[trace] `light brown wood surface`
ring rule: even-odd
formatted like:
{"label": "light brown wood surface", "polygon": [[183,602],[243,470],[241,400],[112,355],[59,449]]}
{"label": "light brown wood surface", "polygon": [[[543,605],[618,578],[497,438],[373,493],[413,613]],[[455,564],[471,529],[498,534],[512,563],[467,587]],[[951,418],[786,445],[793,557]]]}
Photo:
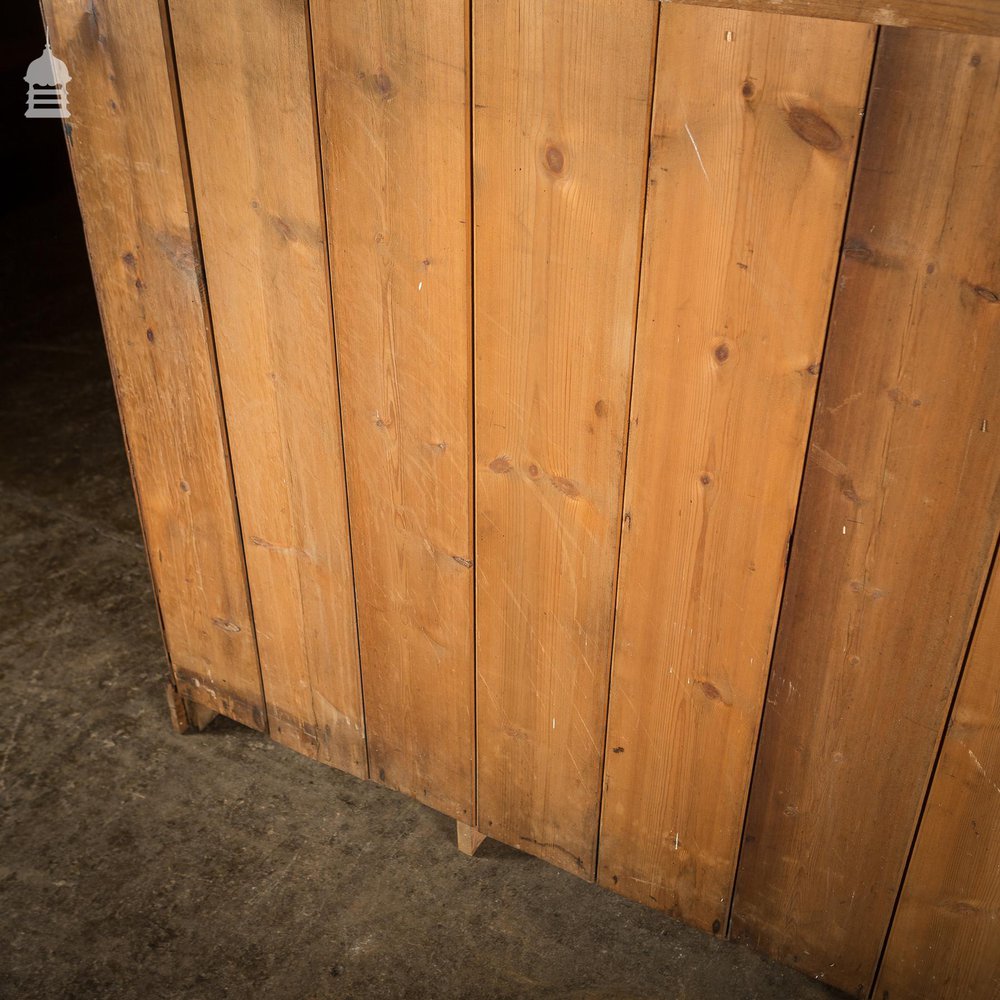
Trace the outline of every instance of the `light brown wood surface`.
{"label": "light brown wood surface", "polygon": [[939,758],[874,995],[895,1000],[921,1000],[929,996],[944,1000],[1000,996],[1000,727],[1000,577],[994,568]]}
{"label": "light brown wood surface", "polygon": [[477,521],[477,649],[480,830],[586,877],[594,877],[595,853],[635,316],[657,5],[645,2],[475,0],[473,18],[474,82]]}
{"label": "light brown wood surface", "polygon": [[457,821],[457,845],[460,852],[470,857],[474,856],[476,852],[485,839],[484,835],[479,832],[476,828],[468,825],[460,821]]}
{"label": "light brown wood surface", "polygon": [[360,776],[367,774],[355,611],[323,209],[321,194],[305,2],[244,4],[235,0],[170,0],[170,16],[228,425],[271,735],[279,742]]}
{"label": "light brown wood surface", "polygon": [[202,272],[185,181],[187,168],[182,151],[159,3],[155,0],[47,0],[42,6],[54,50],[71,69],[71,116],[65,130],[155,589],[172,669],[183,696],[260,730],[267,727],[214,362],[214,351],[202,286]]}
{"label": "light brown wood surface", "polygon": [[773,665],[732,919],[734,936],[853,994],[867,992],[894,904],[1000,524],[1000,451],[996,444],[1000,366],[1000,278],[995,205],[1000,195],[1000,143],[996,126],[1000,41],[940,33],[882,29],[879,45]]}
{"label": "light brown wood surface", "polygon": [[600,883],[718,934],[726,923],[777,611],[820,363],[875,35],[868,25],[669,6],[661,16],[617,610],[599,862]]}
{"label": "light brown wood surface", "polygon": [[311,7],[330,238],[369,751],[372,777],[465,822],[474,822],[473,541],[471,523],[471,338],[468,4],[458,0],[349,0]]}
{"label": "light brown wood surface", "polygon": [[670,0],[668,2],[720,8],[730,8],[787,15],[802,15],[871,23],[888,26],[926,28],[987,35],[1000,35],[1000,5],[994,0]]}

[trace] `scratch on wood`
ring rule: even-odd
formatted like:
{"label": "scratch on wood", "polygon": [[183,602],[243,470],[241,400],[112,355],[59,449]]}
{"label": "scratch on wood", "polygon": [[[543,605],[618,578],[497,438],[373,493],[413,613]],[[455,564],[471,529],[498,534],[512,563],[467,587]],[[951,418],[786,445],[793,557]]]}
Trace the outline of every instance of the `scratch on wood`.
{"label": "scratch on wood", "polygon": [[685,130],[694,150],[701,170],[706,180],[710,183],[710,179],[706,169],[698,146],[686,121],[684,125]]}
{"label": "scratch on wood", "polygon": [[977,770],[984,779],[1000,794],[1000,785],[993,781],[980,761],[971,749],[967,748],[967,752],[970,758],[973,762]]}

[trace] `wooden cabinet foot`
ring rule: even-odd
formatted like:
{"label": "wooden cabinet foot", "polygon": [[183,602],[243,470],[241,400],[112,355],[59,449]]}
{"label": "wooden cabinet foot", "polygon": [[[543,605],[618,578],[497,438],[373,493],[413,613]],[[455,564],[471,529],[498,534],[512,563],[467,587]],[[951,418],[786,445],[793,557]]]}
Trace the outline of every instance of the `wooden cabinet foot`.
{"label": "wooden cabinet foot", "polygon": [[457,832],[457,844],[460,852],[472,857],[485,839],[485,835],[481,833],[474,827],[457,820],[456,822]]}
{"label": "wooden cabinet foot", "polygon": [[211,709],[186,699],[182,697],[173,683],[168,682],[166,686],[166,695],[170,719],[174,731],[181,735],[203,730],[214,720],[218,713]]}

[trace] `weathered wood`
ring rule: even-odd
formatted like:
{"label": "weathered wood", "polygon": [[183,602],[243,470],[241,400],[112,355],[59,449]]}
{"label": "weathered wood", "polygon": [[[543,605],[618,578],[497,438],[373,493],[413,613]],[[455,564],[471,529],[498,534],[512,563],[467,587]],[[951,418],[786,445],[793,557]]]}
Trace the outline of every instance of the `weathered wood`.
{"label": "weathered wood", "polygon": [[670,0],[668,2],[718,8],[727,8],[787,15],[799,15],[870,23],[889,26],[923,28],[987,35],[1000,35],[1000,5],[994,0]]}
{"label": "weathered wood", "polygon": [[995,205],[1000,197],[1000,134],[997,129],[1000,41],[941,33],[882,30],[796,530],[751,799],[733,920],[734,935],[849,992],[867,992],[890,917],[1000,523],[1000,449],[996,448],[1000,375],[1000,280]]}
{"label": "weathered wood", "polygon": [[196,731],[201,732],[217,718],[219,713],[196,702],[185,701],[185,709],[188,721],[191,727]]}
{"label": "weathered wood", "polygon": [[460,0],[344,0],[335,4],[312,4],[314,52],[332,256],[334,298],[354,547],[366,718],[372,776],[464,822],[475,820],[471,420],[470,153],[469,125],[468,4]]}
{"label": "weathered wood", "polygon": [[178,735],[183,735],[189,732],[191,728],[184,699],[180,695],[175,684],[170,680],[165,687],[165,692],[169,716],[172,728]]}
{"label": "weathered wood", "polygon": [[472,857],[486,838],[474,827],[464,823],[461,821],[457,821],[457,843],[459,851],[468,856]]}
{"label": "weathered wood", "polygon": [[323,207],[321,191],[305,0],[247,5],[239,0],[170,0],[171,23],[240,511],[271,735],[281,743],[362,777],[367,774],[355,611]]}
{"label": "weathered wood", "polygon": [[195,702],[184,699],[180,694],[175,684],[171,681],[166,684],[166,696],[169,716],[172,728],[180,735],[203,731],[219,714],[213,710]]}
{"label": "weathered wood", "polygon": [[867,25],[668,6],[661,16],[622,544],[598,878],[603,885],[718,933],[726,924],[786,556],[800,480],[874,42],[874,30]]}
{"label": "weathered wood", "polygon": [[647,2],[476,0],[474,7],[474,67],[477,515],[477,633],[480,830],[585,877],[593,879],[629,393],[657,7]]}
{"label": "weathered wood", "polygon": [[174,92],[158,0],[44,0],[43,9],[55,52],[73,69],[71,116],[65,127],[104,330],[169,658],[181,695],[255,728],[266,727],[257,657],[198,252],[186,186],[187,169],[178,132]]}
{"label": "weathered wood", "polygon": [[1000,758],[1000,577],[994,569],[934,776],[874,995],[892,1000],[921,1000],[929,996],[942,1000],[1000,996]]}

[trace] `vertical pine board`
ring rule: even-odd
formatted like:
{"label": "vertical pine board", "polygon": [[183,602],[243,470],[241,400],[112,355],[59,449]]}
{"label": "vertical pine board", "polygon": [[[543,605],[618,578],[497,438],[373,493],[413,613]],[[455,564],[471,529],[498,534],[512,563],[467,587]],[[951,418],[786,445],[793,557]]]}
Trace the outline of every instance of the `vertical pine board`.
{"label": "vertical pine board", "polygon": [[54,50],[68,65],[72,77],[68,145],[168,653],[181,694],[254,728],[266,727],[258,664],[202,280],[185,178],[187,169],[178,132],[173,89],[158,0],[45,0],[43,6]]}
{"label": "vertical pine board", "polygon": [[1000,996],[1000,753],[1000,580],[994,571],[977,626],[910,863],[874,996],[894,1000],[918,1000],[930,996],[944,1000]]}
{"label": "vertical pine board", "polygon": [[470,143],[469,135],[468,4],[459,0],[348,0],[311,6],[329,224],[368,738],[373,777],[465,822],[474,822],[474,712],[471,430]]}
{"label": "vertical pine board", "polygon": [[850,23],[671,6],[661,16],[619,586],[599,867],[600,883],[717,933],[726,923],[771,646],[823,345],[873,47],[874,28]]}
{"label": "vertical pine board", "polygon": [[336,369],[305,0],[246,4],[235,0],[170,0],[171,22],[218,353],[271,735],[282,743],[358,775],[367,773]]}
{"label": "vertical pine board", "polygon": [[1000,368],[1000,260],[997,256],[995,204],[1000,196],[1000,150],[996,116],[1000,49],[989,39],[883,28],[852,203],[754,780],[733,921],[734,935],[841,988],[862,994],[868,989],[890,916],[1000,522],[1000,450],[996,446]]}
{"label": "vertical pine board", "polygon": [[587,878],[594,874],[623,472],[641,237],[657,5],[643,0],[547,0],[475,0],[473,19],[474,83],[477,525],[477,678],[480,830]]}

